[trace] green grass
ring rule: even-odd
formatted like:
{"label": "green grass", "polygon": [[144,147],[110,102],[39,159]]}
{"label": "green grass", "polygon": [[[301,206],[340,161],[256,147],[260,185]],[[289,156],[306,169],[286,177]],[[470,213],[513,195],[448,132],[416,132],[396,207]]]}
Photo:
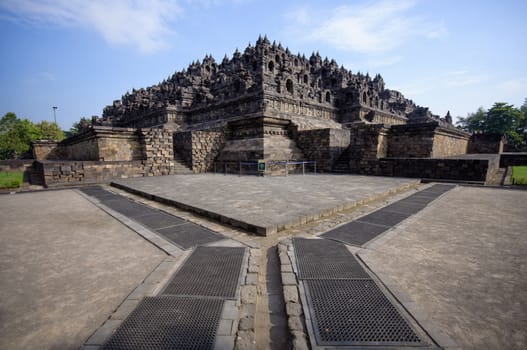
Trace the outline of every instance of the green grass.
{"label": "green grass", "polygon": [[0,189],[4,189],[17,188],[21,187],[23,183],[23,172],[21,171],[0,171]]}
{"label": "green grass", "polygon": [[523,185],[527,185],[527,166],[513,166],[512,169],[512,180],[513,184]]}

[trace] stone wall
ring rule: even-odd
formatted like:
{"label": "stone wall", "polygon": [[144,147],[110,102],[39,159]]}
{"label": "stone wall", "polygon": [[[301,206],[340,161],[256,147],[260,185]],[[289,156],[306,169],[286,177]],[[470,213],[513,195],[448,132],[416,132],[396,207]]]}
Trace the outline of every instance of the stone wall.
{"label": "stone wall", "polygon": [[390,132],[388,140],[388,149],[387,156],[396,158],[400,157],[417,158],[429,158],[433,156],[434,134],[437,124],[433,123],[428,123],[424,124],[400,125],[395,125],[390,128]]}
{"label": "stone wall", "polygon": [[345,149],[348,148],[350,140],[350,131],[346,129],[316,129],[312,130],[297,131],[296,143],[303,152],[307,161],[313,160],[317,162],[317,171],[331,171],[332,167],[334,163]]}
{"label": "stone wall", "polygon": [[472,134],[469,140],[468,144],[467,153],[472,154],[500,153],[504,152],[503,151],[504,145],[504,139],[503,135],[499,134]]}
{"label": "stone wall", "polygon": [[506,168],[510,166],[527,166],[527,153],[525,152],[519,153],[521,152],[514,153],[510,152],[512,153],[502,153],[500,156],[500,163],[499,167],[502,168]]}
{"label": "stone wall", "polygon": [[70,160],[87,160],[96,161],[103,160],[99,154],[98,141],[94,133],[90,133],[83,136],[86,136],[82,138],[76,138],[71,140],[67,139],[62,143],[58,146],[63,149],[66,154],[67,155],[65,159]]}
{"label": "stone wall", "polygon": [[[69,150],[73,156],[77,152],[81,152],[82,144],[89,148],[84,154],[86,156],[91,155],[95,147],[100,151],[97,156],[103,160],[46,160],[34,161],[33,170],[43,184],[47,187],[74,185],[103,182],[118,178],[169,175],[174,173],[174,161],[172,131],[160,129],[139,129],[141,130],[115,134],[111,137],[96,137],[98,133],[86,134],[84,139],[71,141],[65,146],[59,146]],[[105,158],[127,158],[137,157],[141,155],[143,159],[108,160]],[[125,154],[120,152],[129,152],[130,157]],[[87,146],[97,145],[92,148]]]}
{"label": "stone wall", "polygon": [[214,170],[214,162],[216,158],[225,144],[225,132],[221,131],[187,131],[183,132],[178,132],[174,134],[174,149],[183,159],[186,164],[196,173],[208,172]]}
{"label": "stone wall", "polygon": [[225,143],[225,133],[221,131],[194,131],[192,134],[192,170],[196,173],[200,173],[214,170],[214,162],[223,147]]}
{"label": "stone wall", "polygon": [[467,181],[476,182],[485,182],[487,179],[488,171],[491,166],[488,159],[445,159],[401,158],[385,158],[377,160],[363,160],[351,164],[353,172],[364,175],[389,176],[441,180]]}
{"label": "stone wall", "polygon": [[37,160],[56,159],[66,159],[68,156],[64,148],[59,147],[59,141],[43,140],[39,140],[31,142],[31,150],[33,158]]}
{"label": "stone wall", "polygon": [[388,144],[387,133],[390,128],[382,124],[355,124],[350,127],[350,159],[376,159],[384,157],[387,155],[387,150]]}
{"label": "stone wall", "polygon": [[433,147],[432,158],[438,158],[447,157],[466,154],[469,138],[467,134],[459,134],[453,130],[449,130],[441,128],[439,128],[435,131]]}
{"label": "stone wall", "polygon": [[147,167],[144,161],[57,161],[35,161],[34,166],[34,172],[40,175],[43,185],[47,187],[68,186],[75,186],[92,183],[99,183],[108,181],[112,179],[118,178],[139,177],[151,175],[146,171]]}
{"label": "stone wall", "polygon": [[174,174],[174,157],[173,134],[171,131],[162,129],[140,129],[140,136],[142,147],[145,157],[145,162],[144,176],[154,176]]}
{"label": "stone wall", "polygon": [[32,143],[33,156],[37,160],[82,160],[105,161],[121,161],[140,160],[145,158],[143,147],[140,140],[140,136],[135,129],[127,128],[120,128],[104,127],[98,126],[91,129],[84,133],[76,135],[60,142],[48,141],[38,141]]}
{"label": "stone wall", "polygon": [[465,154],[469,138],[469,134],[453,128],[442,127],[436,122],[428,122],[428,123],[397,125],[391,126],[388,139],[388,149],[387,156],[391,158],[438,158]]}

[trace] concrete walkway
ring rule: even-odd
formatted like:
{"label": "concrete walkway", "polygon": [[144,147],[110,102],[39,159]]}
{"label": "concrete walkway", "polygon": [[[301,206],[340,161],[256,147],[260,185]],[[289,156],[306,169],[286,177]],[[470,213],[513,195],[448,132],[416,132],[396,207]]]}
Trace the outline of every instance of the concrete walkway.
{"label": "concrete walkway", "polygon": [[127,296],[164,258],[165,254],[73,191],[65,190],[0,196],[0,282],[0,349],[77,349],[99,327]]}

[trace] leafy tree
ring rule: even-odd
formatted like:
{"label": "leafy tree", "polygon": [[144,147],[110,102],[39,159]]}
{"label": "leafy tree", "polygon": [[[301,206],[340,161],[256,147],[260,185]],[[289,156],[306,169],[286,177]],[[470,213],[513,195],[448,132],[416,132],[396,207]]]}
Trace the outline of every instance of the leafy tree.
{"label": "leafy tree", "polygon": [[7,132],[17,123],[18,119],[15,113],[11,112],[7,112],[0,120],[0,135],[1,135]]}
{"label": "leafy tree", "polygon": [[522,147],[526,140],[526,125],[527,115],[525,112],[527,109],[527,103],[519,109],[509,104],[501,102],[497,102],[487,111],[480,107],[477,112],[469,114],[466,118],[460,118],[457,124],[459,128],[471,132],[494,133],[504,135],[509,143],[518,149]]}
{"label": "leafy tree", "polygon": [[483,107],[479,107],[477,111],[473,113],[468,114],[467,118],[460,117],[457,122],[457,125],[460,129],[471,132],[483,132],[484,126],[484,121],[486,117],[487,111]]}
{"label": "leafy tree", "polygon": [[64,139],[64,133],[60,128],[57,123],[45,121],[42,121],[34,125],[40,130],[40,139],[53,140],[60,140]]}
{"label": "leafy tree", "polygon": [[64,135],[57,124],[45,121],[35,124],[27,119],[19,119],[15,113],[9,112],[4,115],[0,120],[0,159],[10,159],[22,156],[29,151],[31,141],[42,139],[51,139],[58,140],[63,139]]}
{"label": "leafy tree", "polygon": [[26,119],[19,120],[14,113],[7,113],[0,121],[0,159],[7,159],[16,158],[27,152],[30,148],[30,142],[38,138],[40,134],[32,122]]}

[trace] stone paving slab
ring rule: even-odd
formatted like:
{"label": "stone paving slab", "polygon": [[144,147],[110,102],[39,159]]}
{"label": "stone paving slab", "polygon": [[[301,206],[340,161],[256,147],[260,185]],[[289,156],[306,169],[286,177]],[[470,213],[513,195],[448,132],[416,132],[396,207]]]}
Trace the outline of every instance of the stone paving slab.
{"label": "stone paving slab", "polygon": [[266,177],[206,174],[192,176],[176,175],[171,176],[125,179],[114,181],[113,185],[147,197],[207,216],[214,219],[263,235],[271,234],[325,216],[356,206],[402,189],[417,185],[419,181],[411,179],[347,175],[300,175],[284,177]]}
{"label": "stone paving slab", "polygon": [[[0,301],[0,349],[77,349],[108,317],[122,302],[167,255],[95,206],[79,194],[70,190],[8,195],[0,196]],[[111,328],[109,322],[106,330]]]}
{"label": "stone paving slab", "polygon": [[[449,347],[443,340],[438,342],[446,348],[479,349],[527,349],[527,253],[527,192],[473,187],[459,187],[450,191],[424,209],[360,251],[359,256],[392,291],[399,290],[412,302],[404,305],[415,315],[412,304],[424,311],[427,321],[434,325],[454,341]],[[395,293],[399,299],[402,293]]]}

